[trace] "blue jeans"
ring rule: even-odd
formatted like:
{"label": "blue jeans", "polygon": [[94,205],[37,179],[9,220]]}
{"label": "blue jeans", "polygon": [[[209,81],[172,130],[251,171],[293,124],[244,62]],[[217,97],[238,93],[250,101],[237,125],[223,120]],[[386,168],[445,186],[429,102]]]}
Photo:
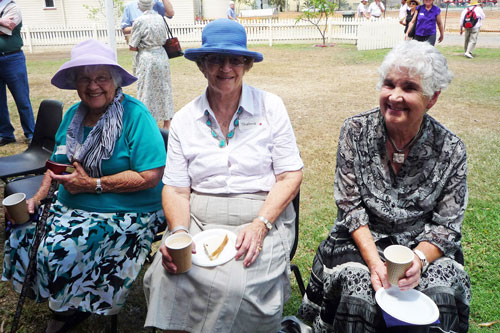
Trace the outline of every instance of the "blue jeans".
{"label": "blue jeans", "polygon": [[15,101],[19,114],[22,127],[26,138],[32,138],[35,125],[34,115],[29,97],[29,89],[26,65],[25,57],[23,52],[20,52],[12,54],[0,56],[0,137],[10,139],[15,139],[14,132],[14,128],[10,122],[7,98],[6,87],[8,87]]}

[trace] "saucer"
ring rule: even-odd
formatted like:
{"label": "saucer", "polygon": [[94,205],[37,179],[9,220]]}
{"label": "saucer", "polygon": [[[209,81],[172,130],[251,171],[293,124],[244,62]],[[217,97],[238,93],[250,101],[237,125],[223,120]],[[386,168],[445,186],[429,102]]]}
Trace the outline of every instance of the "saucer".
{"label": "saucer", "polygon": [[[234,258],[237,252],[235,248],[235,244],[237,236],[236,234],[228,230],[222,229],[210,229],[199,233],[193,236],[193,240],[196,246],[196,253],[192,255],[192,263],[198,266],[207,267],[212,267],[220,265],[225,263],[229,261]],[[210,260],[205,251],[203,244],[206,239],[219,234],[228,234],[228,242],[223,250],[220,254],[218,258],[214,260]]]}
{"label": "saucer", "polygon": [[386,313],[395,318],[406,323],[414,325],[427,325],[435,322],[439,317],[439,310],[433,300],[421,292],[413,289],[406,291],[402,291],[397,287],[392,287],[388,289],[381,288],[376,292],[375,297],[378,304]]}

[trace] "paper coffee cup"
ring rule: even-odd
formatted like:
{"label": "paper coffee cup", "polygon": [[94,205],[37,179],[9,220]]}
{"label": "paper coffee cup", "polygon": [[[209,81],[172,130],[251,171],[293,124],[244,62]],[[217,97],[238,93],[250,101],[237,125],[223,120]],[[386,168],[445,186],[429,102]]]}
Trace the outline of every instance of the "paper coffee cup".
{"label": "paper coffee cup", "polygon": [[30,218],[27,208],[26,199],[26,195],[23,193],[16,193],[11,195],[10,195],[3,200],[2,203],[7,210],[11,218],[13,223],[18,224],[22,224],[28,222]]}
{"label": "paper coffee cup", "polygon": [[405,272],[411,265],[415,255],[413,251],[409,248],[401,245],[392,245],[387,247],[384,251],[384,255],[386,260],[388,279],[391,285],[396,286],[398,285],[398,281],[405,276]]}
{"label": "paper coffee cup", "polygon": [[191,235],[183,232],[180,233],[172,234],[165,240],[165,244],[172,259],[174,263],[177,267],[177,274],[187,272],[191,268],[192,262],[192,239]]}

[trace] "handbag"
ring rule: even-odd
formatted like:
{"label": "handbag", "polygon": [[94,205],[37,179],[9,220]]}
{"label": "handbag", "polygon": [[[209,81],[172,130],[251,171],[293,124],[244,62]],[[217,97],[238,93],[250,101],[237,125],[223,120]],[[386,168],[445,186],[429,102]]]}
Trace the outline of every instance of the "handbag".
{"label": "handbag", "polygon": [[164,45],[163,46],[169,58],[173,58],[181,56],[185,55],[184,54],[180,45],[180,43],[177,37],[173,37],[173,35],[164,17],[163,17],[167,30],[167,37],[168,37]]}

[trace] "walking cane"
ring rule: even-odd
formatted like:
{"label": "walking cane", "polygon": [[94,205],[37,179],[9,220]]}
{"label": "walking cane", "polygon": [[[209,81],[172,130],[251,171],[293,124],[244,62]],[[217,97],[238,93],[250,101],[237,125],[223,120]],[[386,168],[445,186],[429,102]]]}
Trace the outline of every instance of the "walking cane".
{"label": "walking cane", "polygon": [[[36,273],[36,263],[37,251],[41,241],[45,235],[45,226],[50,210],[50,208],[55,198],[54,194],[58,185],[57,181],[52,180],[46,198],[41,201],[44,206],[42,213],[36,222],[34,240],[29,253],[29,262],[22,288],[18,301],[10,332],[15,333],[18,328],[19,320],[21,316],[25,298],[28,290],[31,286]],[[66,166],[64,170],[59,167],[63,165],[55,163],[48,160],[45,166],[56,174],[61,174],[66,170]]]}

